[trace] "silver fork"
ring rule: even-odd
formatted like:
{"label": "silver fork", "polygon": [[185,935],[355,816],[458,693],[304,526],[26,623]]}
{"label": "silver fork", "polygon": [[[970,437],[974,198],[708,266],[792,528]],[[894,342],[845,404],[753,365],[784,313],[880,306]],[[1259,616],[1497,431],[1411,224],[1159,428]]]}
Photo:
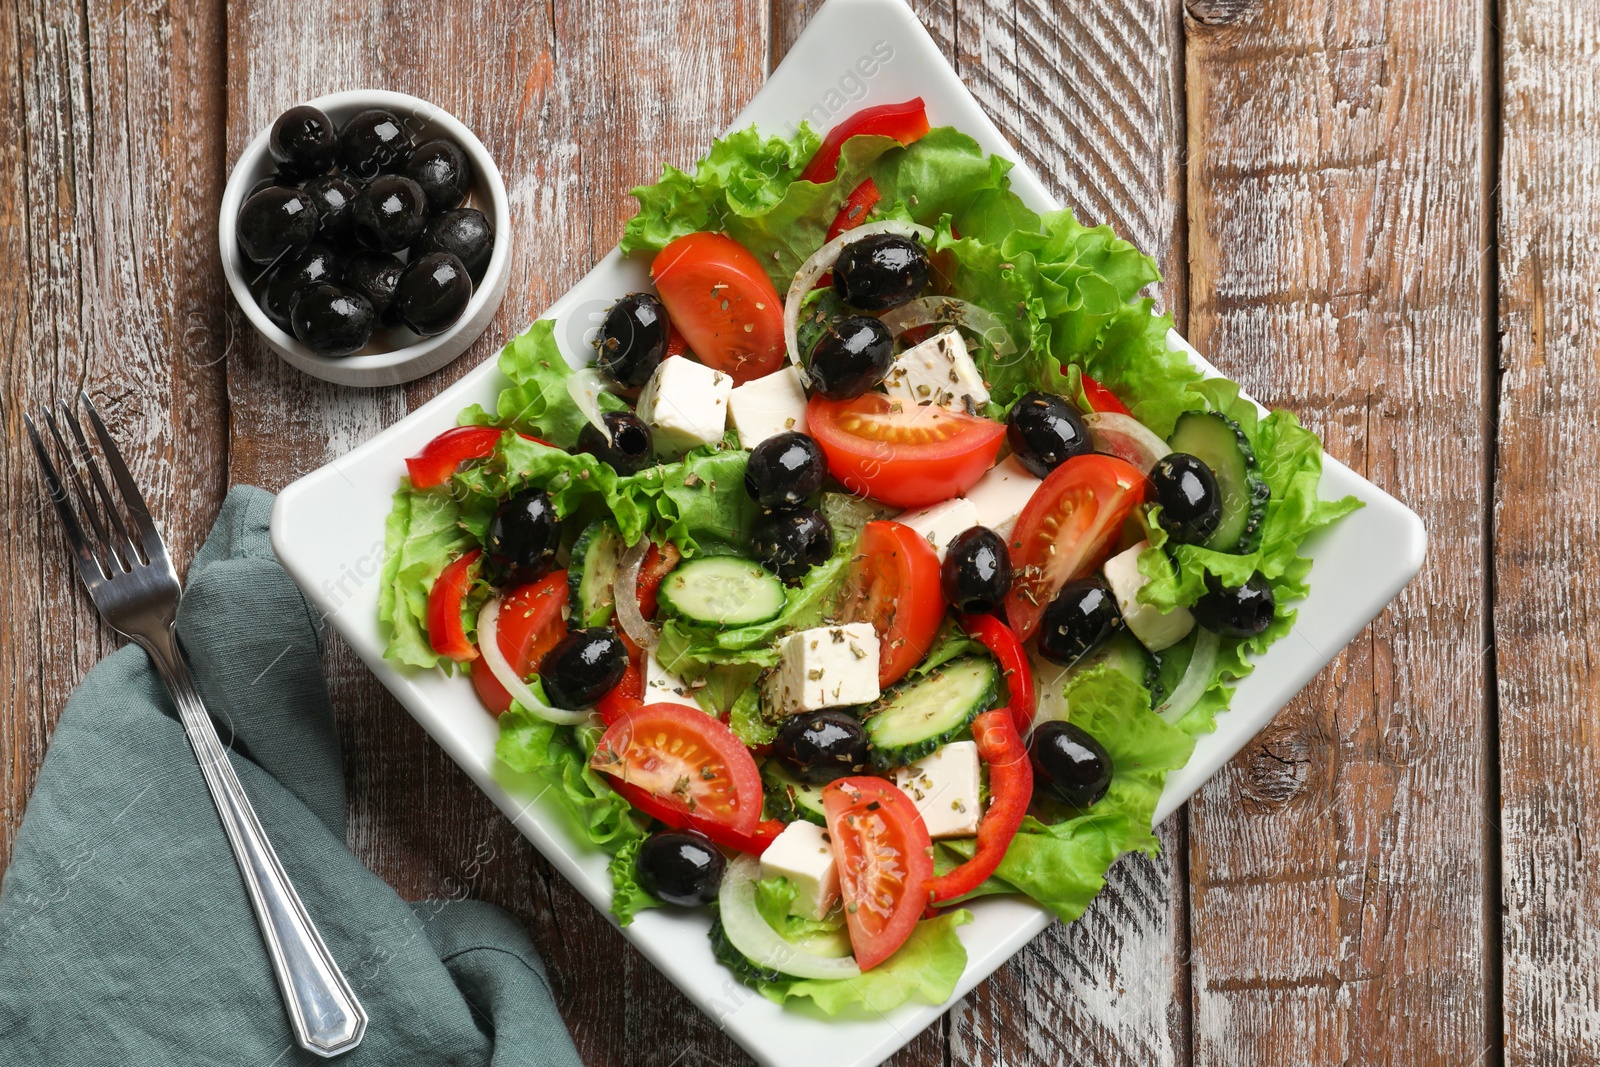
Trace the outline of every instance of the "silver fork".
{"label": "silver fork", "polygon": [[[59,403],[60,424],[47,406],[40,411],[70,479],[70,495],[32,418],[24,416],[46,487],[64,527],[78,574],[100,614],[113,629],[146,650],[172,697],[235,856],[272,964],[298,1045],[315,1054],[331,1058],[360,1044],[369,1019],[303,907],[245,794],[188,671],[174,630],[182,590],[162,539],[139,490],[100,417],[85,393],[80,396],[121,498],[121,509],[105,481],[77,417],[66,403]],[[60,432],[62,422],[70,429],[71,442]]]}

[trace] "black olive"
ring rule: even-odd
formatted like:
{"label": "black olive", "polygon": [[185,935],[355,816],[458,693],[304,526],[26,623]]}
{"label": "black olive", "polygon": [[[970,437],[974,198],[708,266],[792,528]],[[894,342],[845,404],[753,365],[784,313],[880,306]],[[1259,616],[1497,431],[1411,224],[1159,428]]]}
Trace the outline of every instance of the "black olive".
{"label": "black olive", "polygon": [[811,350],[810,367],[816,392],[829,399],[842,400],[859,396],[881,382],[893,363],[893,337],[882,322],[872,316],[847,316],[830,324]]}
{"label": "black olive", "polygon": [[1040,655],[1059,665],[1070,666],[1104,642],[1124,623],[1114,598],[1108,588],[1097,579],[1080,579],[1066,584],[1044,610],[1037,633],[1037,649]]}
{"label": "black olive", "polygon": [[302,252],[274,269],[262,294],[260,305],[268,318],[286,332],[293,332],[291,314],[295,297],[303,290],[317,284],[326,283],[335,284],[340,282],[344,268],[341,258],[328,245],[317,243],[309,246]]}
{"label": "black olive", "polygon": [[297,183],[275,171],[257,182],[246,195],[246,199],[255,194],[269,188],[280,187],[292,187]]}
{"label": "black olive", "polygon": [[366,345],[376,324],[376,316],[370,303],[361,294],[330,284],[317,284],[298,291],[291,303],[290,317],[293,335],[315,352],[324,356],[341,357],[355,353]]}
{"label": "black olive", "polygon": [[543,490],[535,487],[523,490],[500,505],[487,528],[484,547],[486,572],[491,581],[499,585],[521,584],[538,579],[551,569],[561,536],[560,523],[549,498]]}
{"label": "black olive", "polygon": [[607,313],[596,340],[598,366],[602,373],[621,385],[632,388],[644,386],[664,357],[669,339],[669,318],[664,304],[651,293],[632,293],[617,301]]}
{"label": "black olive", "polygon": [[832,272],[835,291],[847,303],[862,310],[881,311],[902,304],[918,295],[928,282],[930,271],[930,257],[920,241],[896,234],[880,233],[854,241],[842,250]]}
{"label": "black olive", "polygon": [[299,190],[282,186],[272,186],[252,194],[241,207],[236,224],[237,238],[244,255],[254,263],[269,264],[310,244],[317,235],[318,215],[311,198]]}
{"label": "black olive", "polygon": [[422,233],[426,220],[426,199],[420,187],[411,179],[397,175],[383,175],[372,180],[354,199],[351,209],[354,236],[361,245],[370,250],[384,252],[397,252],[413,244]]}
{"label": "black olive", "polygon": [[1078,412],[1060,396],[1037,391],[1026,394],[1016,401],[1007,417],[1007,439],[1011,449],[1023,466],[1042,479],[1068,459],[1092,451],[1093,447],[1087,428]]}
{"label": "black olive", "polygon": [[750,536],[756,558],[786,583],[794,584],[812,568],[826,561],[833,551],[834,537],[829,521],[816,508],[803,507],[767,513],[757,520]]}
{"label": "black olive", "polygon": [[960,611],[971,615],[995,611],[1011,588],[1012,568],[1008,549],[1003,538],[987,527],[975,526],[960,533],[948,544],[941,570],[941,586],[946,601]]}
{"label": "black olive", "polygon": [[419,184],[426,194],[431,213],[440,213],[457,207],[464,199],[471,181],[471,168],[467,156],[459,146],[447,139],[440,138],[426,142],[415,149],[403,168],[403,173]]}
{"label": "black olive", "polygon": [[375,108],[360,112],[347,121],[341,130],[339,155],[342,166],[350,175],[362,180],[369,180],[383,173],[397,172],[405,165],[413,150],[414,142],[402,119],[389,109]]}
{"label": "black olive", "polygon": [[367,297],[382,321],[393,323],[394,319],[390,314],[396,287],[406,265],[392,253],[359,252],[346,263],[344,281],[345,286]]}
{"label": "black olive", "polygon": [[553,707],[575,711],[590,706],[620,682],[628,666],[628,656],[625,646],[609,626],[572,630],[548,651],[539,663],[539,675],[546,697]]}
{"label": "black olive", "polygon": [[323,111],[307,105],[299,105],[286,110],[274,122],[269,135],[268,151],[281,173],[292,178],[302,179],[325,174],[333,164],[338,150],[339,140],[335,125]]}
{"label": "black olive", "polygon": [[1232,638],[1246,638],[1258,635],[1270,627],[1275,611],[1275,595],[1264,575],[1257,571],[1240,587],[1224,587],[1214,575],[1207,574],[1205,578],[1207,592],[1200,597],[1192,609],[1196,621],[1202,626],[1222,636]]}
{"label": "black olive", "polygon": [[428,222],[413,251],[413,255],[423,255],[435,252],[450,252],[462,261],[475,284],[481,281],[492,257],[494,245],[494,230],[483,213],[474,208],[457,208],[445,212]]}
{"label": "black olive", "polygon": [[744,478],[745,491],[762,507],[770,509],[794,507],[802,504],[820,489],[827,472],[826,461],[819,444],[804,433],[789,431],[765,439],[751,450]]}
{"label": "black olive", "polygon": [[1221,495],[1214,474],[1203,461],[1188,453],[1172,453],[1157,461],[1148,475],[1161,508],[1161,522],[1175,543],[1202,544],[1216,529],[1222,517]]}
{"label": "black olive", "polygon": [[804,782],[820,785],[865,770],[869,757],[869,744],[865,728],[855,716],[841,710],[831,709],[792,715],[781,722],[770,753]]}
{"label": "black olive", "polygon": [[1062,802],[1076,808],[1088,808],[1105,796],[1111,784],[1114,768],[1109,754],[1097,740],[1081,728],[1063,720],[1049,720],[1038,725],[1029,739],[1029,750],[1037,785],[1043,785]]}
{"label": "black olive", "polygon": [[611,435],[610,442],[592,423],[586,423],[578,434],[576,452],[591,454],[608,464],[621,474],[632,474],[653,463],[652,433],[648,425],[631,411],[606,411],[601,416]]}
{"label": "black olive", "polygon": [[360,190],[358,186],[341,175],[327,174],[309,180],[301,188],[317,208],[321,238],[341,246],[347,245],[353,236],[353,203]]}
{"label": "black olive", "polygon": [[459,320],[471,301],[473,288],[465,268],[459,259],[449,253],[435,252],[412,260],[401,275],[395,288],[393,305],[396,316],[401,323],[422,336],[430,336],[445,332]]}
{"label": "black olive", "polygon": [[725,857],[705,836],[688,831],[662,830],[651,834],[640,846],[635,859],[635,876],[641,888],[666,903],[689,907],[703,906],[717,899],[725,868]]}

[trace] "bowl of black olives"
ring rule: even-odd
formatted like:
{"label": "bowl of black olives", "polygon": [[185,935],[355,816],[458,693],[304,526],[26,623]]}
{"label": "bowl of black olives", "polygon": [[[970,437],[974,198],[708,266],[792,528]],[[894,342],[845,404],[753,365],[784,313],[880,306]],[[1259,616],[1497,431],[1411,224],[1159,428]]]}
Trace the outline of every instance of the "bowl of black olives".
{"label": "bowl of black olives", "polygon": [[224,190],[218,233],[225,273],[237,303],[271,349],[302,371],[339,384],[374,386],[404,383],[432,372],[454,360],[483,332],[495,314],[509,279],[509,205],[501,175],[485,147],[463,123],[435,106],[406,94],[378,90],[354,90],[318,98],[282,111],[243,151]]}

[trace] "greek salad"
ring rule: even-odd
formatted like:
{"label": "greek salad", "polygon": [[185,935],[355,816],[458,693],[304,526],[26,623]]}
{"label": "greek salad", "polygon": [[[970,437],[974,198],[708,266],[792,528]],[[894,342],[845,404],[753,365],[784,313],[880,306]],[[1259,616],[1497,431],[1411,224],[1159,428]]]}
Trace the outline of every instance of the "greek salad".
{"label": "greek salad", "polygon": [[1068,212],[1034,213],[1008,188],[1009,165],[954,128],[931,128],[921,100],[861,111],[821,137],[804,125],[790,138],[743,129],[717,142],[698,165],[639,188],[621,250],[650,262],[650,289],[615,295],[586,367],[569,368],[550,320],[538,321],[499,354],[505,383],[493,411],[475,406],[407,463],[389,518],[380,611],[393,661],[464,673],[499,726],[498,760],[551,784],[578,835],[612,854],[613,913],[625,924],[644,907],[710,907],[713,951],[740,979],[778,1002],[805,996],[829,1013],[948,999],[965,966],[962,903],[988,894],[1025,894],[1069,922],[1083,912],[1119,854],[1156,848],[1150,825],[1166,773],[1182,766],[1260,650],[1287,633],[1308,578],[1303,538],[1359,505],[1318,499],[1321,444],[1286,411],[1263,416],[1229,381],[1199,375],[1142,289],[1159,278],[1153,262],[1105,227],[1084,227]]}

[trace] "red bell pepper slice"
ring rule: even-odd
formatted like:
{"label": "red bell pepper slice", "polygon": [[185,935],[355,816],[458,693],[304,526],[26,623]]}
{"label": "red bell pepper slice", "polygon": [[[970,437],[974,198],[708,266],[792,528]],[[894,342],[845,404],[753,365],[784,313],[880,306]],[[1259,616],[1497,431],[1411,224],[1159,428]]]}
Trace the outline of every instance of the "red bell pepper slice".
{"label": "red bell pepper slice", "polygon": [[[429,442],[420,453],[405,460],[413,487],[421,489],[434,488],[449,481],[462,462],[490,457],[505,430],[490,426],[458,426],[445,431]],[[549,442],[527,434],[518,434],[524,438],[551,447]]]}
{"label": "red bell pepper slice", "polygon": [[[595,708],[604,723],[608,726],[615,722],[628,712],[643,706],[642,698],[644,690],[643,676],[639,666],[639,655],[630,648],[630,661],[620,682],[597,701]],[[632,645],[623,634],[624,645]]]}
{"label": "red bell pepper slice", "polygon": [[748,833],[733,829],[715,820],[684,811],[635,784],[608,776],[608,783],[634,808],[674,829],[685,829],[699,832],[718,845],[759,856],[784,829],[785,824],[776,820],[764,820],[758,823],[755,830]]}
{"label": "red bell pepper slice", "polygon": [[993,874],[1003,859],[1025,816],[1032,797],[1033,774],[1026,747],[1008,708],[981,713],[973,722],[973,735],[980,755],[989,765],[990,802],[979,824],[976,849],[972,858],[929,882],[930,902],[934,907],[946,904],[973,891]]}
{"label": "red bell pepper slice", "polygon": [[641,566],[637,582],[638,605],[641,615],[647,619],[653,619],[657,612],[659,588],[666,575],[674,569],[682,557],[681,552],[670,542],[657,543],[653,541]]}
{"label": "red bell pepper slice", "polygon": [[868,215],[881,199],[881,194],[873,179],[869,177],[856,186],[836,215],[827,232],[826,240],[830,242],[845,232],[855,228],[863,223]]}
{"label": "red bell pepper slice", "polygon": [[466,635],[461,616],[462,603],[472,580],[471,568],[481,554],[481,550],[474,548],[459,557],[444,568],[430,589],[428,605],[428,628],[430,645],[435,653],[458,662],[468,662],[478,657],[478,651]]}
{"label": "red bell pepper slice", "polygon": [[801,175],[800,180],[822,184],[836,179],[843,143],[851,137],[859,135],[879,135],[892,137],[903,145],[912,143],[927,133],[930,128],[923,100],[917,97],[903,103],[882,105],[857,112],[831,129]]}
{"label": "red bell pepper slice", "polygon": [[1018,735],[1025,735],[1031,726],[1035,711],[1035,696],[1030,663],[1025,651],[1008,625],[992,615],[961,615],[959,621],[968,634],[982,643],[997,660],[1007,681],[1009,708]]}
{"label": "red bell pepper slice", "polygon": [[1096,413],[1114,413],[1132,416],[1132,412],[1111,390],[1096,380],[1085,374],[1080,376],[1081,387],[1085,398]]}

